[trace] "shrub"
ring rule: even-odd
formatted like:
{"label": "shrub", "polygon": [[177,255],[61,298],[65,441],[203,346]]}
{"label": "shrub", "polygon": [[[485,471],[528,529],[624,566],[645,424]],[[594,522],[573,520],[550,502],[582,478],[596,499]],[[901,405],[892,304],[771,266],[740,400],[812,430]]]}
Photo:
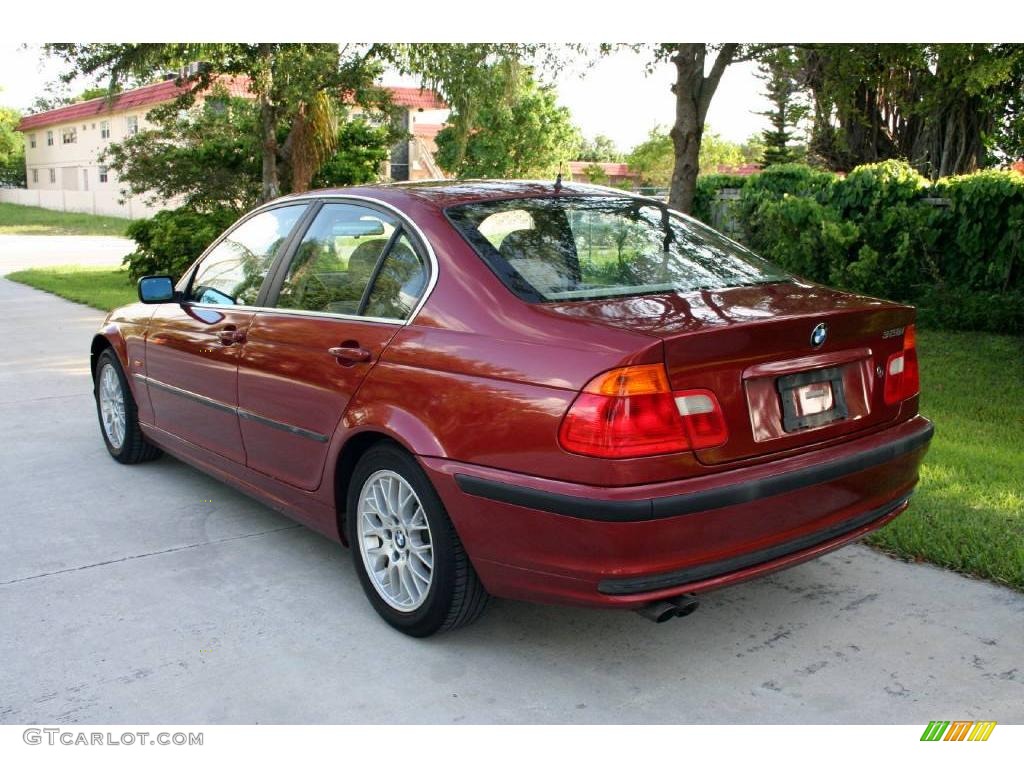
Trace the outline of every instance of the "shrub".
{"label": "shrub", "polygon": [[123,263],[127,266],[130,278],[134,280],[145,275],[166,274],[178,279],[191,264],[237,217],[237,212],[231,209],[216,209],[207,213],[200,213],[187,208],[161,211],[150,218],[134,221],[127,227],[127,235],[136,241],[136,250],[125,257]]}
{"label": "shrub", "polygon": [[858,240],[859,232],[857,225],[840,219],[835,210],[820,203],[812,197],[785,196],[762,199],[746,222],[747,240],[752,248],[787,270],[812,281],[833,284],[841,282],[851,249]]}
{"label": "shrub", "polygon": [[936,184],[936,193],[950,200],[950,213],[948,245],[940,261],[940,269],[945,281],[951,286],[969,286],[986,291],[1005,291],[1024,287],[1024,264],[1024,175],[1010,171],[986,171],[970,175],[943,179]]}
{"label": "shrub", "polygon": [[[698,182],[697,216],[709,220],[716,215],[738,225],[743,242],[784,268],[808,279],[873,296],[919,304],[921,324],[950,329],[988,330],[1019,333],[1024,329],[1024,176],[1012,172],[990,171],[942,180],[933,185],[904,162],[888,161],[856,168],[845,177],[799,165],[773,165],[760,174],[743,180],[726,177],[706,177]],[[743,192],[725,217],[710,204],[719,188],[737,185]],[[935,204],[925,198],[943,198],[949,204]]]}
{"label": "shrub", "polygon": [[786,163],[769,166],[760,173],[749,177],[744,188],[744,198],[759,201],[767,197],[776,199],[789,195],[822,197],[838,179],[834,173],[813,168],[804,164]]}
{"label": "shrub", "polygon": [[854,217],[877,216],[881,209],[917,202],[925,196],[929,187],[929,182],[909,165],[900,161],[891,160],[879,163],[860,166],[851,171],[845,178],[830,186],[827,200],[844,216]]}

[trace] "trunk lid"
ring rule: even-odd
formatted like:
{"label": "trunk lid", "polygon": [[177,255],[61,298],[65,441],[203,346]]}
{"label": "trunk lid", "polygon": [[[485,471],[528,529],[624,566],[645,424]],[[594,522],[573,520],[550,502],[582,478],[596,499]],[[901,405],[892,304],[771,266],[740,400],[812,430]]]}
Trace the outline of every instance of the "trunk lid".
{"label": "trunk lid", "polygon": [[[914,309],[898,304],[840,292],[813,284],[787,282],[681,294],[662,294],[583,302],[543,305],[551,311],[587,322],[618,327],[658,337],[663,341],[666,367],[673,390],[710,389],[719,397],[730,435],[724,446],[695,452],[700,462],[711,465],[763,457],[871,429],[897,419],[901,406],[884,404],[882,375],[888,356],[902,349],[902,329],[913,322]],[[812,342],[812,332],[823,322],[826,333],[822,344]]]}

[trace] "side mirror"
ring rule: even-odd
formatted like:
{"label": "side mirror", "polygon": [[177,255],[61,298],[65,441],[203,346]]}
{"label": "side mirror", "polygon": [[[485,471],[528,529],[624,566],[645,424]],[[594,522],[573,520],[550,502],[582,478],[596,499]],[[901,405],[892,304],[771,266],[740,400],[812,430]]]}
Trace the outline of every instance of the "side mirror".
{"label": "side mirror", "polygon": [[175,297],[174,286],[171,276],[147,276],[139,279],[138,284],[138,291],[139,299],[142,303],[151,304],[167,303],[173,301]]}

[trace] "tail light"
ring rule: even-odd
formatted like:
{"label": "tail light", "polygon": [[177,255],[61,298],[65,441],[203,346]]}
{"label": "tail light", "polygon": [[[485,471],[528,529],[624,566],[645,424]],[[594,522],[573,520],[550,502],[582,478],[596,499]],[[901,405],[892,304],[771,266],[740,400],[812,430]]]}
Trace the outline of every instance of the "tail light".
{"label": "tail light", "polygon": [[893,354],[889,357],[886,365],[884,389],[884,399],[886,404],[893,405],[918,394],[920,386],[919,369],[916,348],[916,331],[914,325],[910,325],[904,330],[902,351]]}
{"label": "tail light", "polygon": [[608,458],[631,458],[715,447],[727,441],[727,432],[720,404],[710,390],[672,391],[663,364],[622,367],[602,374],[590,381],[573,403],[563,420],[558,437],[564,450],[584,455]]}

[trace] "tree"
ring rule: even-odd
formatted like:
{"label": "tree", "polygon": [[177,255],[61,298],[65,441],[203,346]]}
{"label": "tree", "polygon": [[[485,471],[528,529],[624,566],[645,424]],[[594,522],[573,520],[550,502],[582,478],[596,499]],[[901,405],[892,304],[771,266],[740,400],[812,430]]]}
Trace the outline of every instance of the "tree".
{"label": "tree", "polygon": [[[676,162],[675,147],[669,133],[664,127],[657,126],[650,131],[648,139],[635,147],[627,157],[627,162],[631,170],[640,174],[642,181],[648,185],[662,187],[670,186]],[[699,151],[698,163],[699,173],[716,173],[719,166],[737,166],[745,162],[742,146],[724,139],[707,124],[702,128],[702,139]]]}
{"label": "tree", "polygon": [[672,87],[676,102],[675,119],[670,131],[674,153],[674,161],[669,193],[669,205],[688,214],[692,209],[699,167],[699,155],[705,121],[714,94],[726,69],[737,57],[740,51],[740,44],[726,43],[716,48],[710,69],[706,73],[705,66],[710,46],[705,43],[673,43],[659,45],[659,54],[673,63],[676,68],[676,80]]}
{"label": "tree", "polygon": [[801,98],[801,91],[798,79],[799,67],[795,50],[790,46],[780,46],[765,55],[759,67],[759,76],[765,83],[766,88],[765,95],[773,106],[769,111],[758,113],[768,118],[772,127],[762,133],[764,146],[763,163],[766,167],[775,164],[796,162],[802,155],[801,150],[791,145],[799,123],[808,113],[808,108]]}
{"label": "tree", "polygon": [[15,130],[21,119],[21,113],[13,108],[0,107],[0,186],[15,186],[24,187],[26,183],[24,137]]}
{"label": "tree", "polygon": [[708,110],[723,75],[732,63],[756,58],[771,50],[773,45],[743,45],[732,43],[713,45],[705,43],[661,43],[655,47],[655,60],[668,60],[676,67],[676,79],[671,89],[676,101],[675,119],[670,131],[673,146],[674,158],[669,197],[669,205],[684,212],[692,211],[697,179],[700,169],[700,149]]}
{"label": "tree", "polygon": [[360,117],[342,122],[337,136],[335,153],[322,164],[313,181],[313,186],[318,188],[369,183],[377,179],[381,166],[389,160],[391,147],[397,138],[390,125],[375,125]]}
{"label": "tree", "polygon": [[86,88],[76,96],[70,99],[68,103],[77,103],[103,97],[108,98],[123,90],[119,83],[112,91],[109,87],[101,86]]}
{"label": "tree", "polygon": [[[450,108],[448,142],[452,167],[461,167],[465,161],[471,135],[478,125],[479,105],[501,101],[507,106],[515,100],[522,60],[540,51],[544,46],[509,43],[476,43],[464,44],[441,43],[437,44],[398,44],[389,46],[385,55],[400,72],[419,76],[423,86],[437,92]],[[495,84],[499,72],[504,90],[495,90]]]}
{"label": "tree", "polygon": [[825,165],[838,170],[887,159],[905,159],[930,179],[970,172],[994,160],[990,153],[1008,107],[1020,93],[1019,69],[1024,58],[1024,46],[1018,44],[932,43],[924,44],[800,45],[802,78],[813,95],[814,111],[811,150]]}
{"label": "tree", "polygon": [[989,141],[990,158],[993,164],[1005,165],[1024,158],[1024,56],[1015,60],[1008,79],[1008,96],[997,118],[994,130]]}
{"label": "tree", "polygon": [[227,207],[239,213],[258,203],[262,171],[259,141],[259,108],[251,99],[229,98],[223,91],[216,89],[207,98],[182,112],[175,103],[158,107],[148,116],[155,125],[108,147],[102,158],[132,195],[152,196],[163,200],[180,199],[186,207],[203,213]]}
{"label": "tree", "polygon": [[456,175],[483,178],[502,178],[536,176],[554,178],[561,164],[568,162],[578,153],[581,139],[578,131],[572,123],[567,109],[558,105],[554,87],[540,86],[534,80],[529,69],[521,67],[510,68],[496,64],[487,66],[491,86],[474,105],[474,129],[467,138],[463,148],[457,127],[450,125],[438,133],[436,140],[438,146],[437,161],[441,168]]}
{"label": "tree", "polygon": [[667,187],[671,181],[675,158],[673,144],[667,129],[661,126],[656,126],[649,131],[648,138],[643,142],[635,147],[627,156],[626,161],[631,171],[639,174],[642,182],[647,185],[659,187]]}
{"label": "tree", "polygon": [[589,183],[600,185],[605,185],[609,182],[609,177],[602,166],[597,163],[590,163],[583,168],[584,173]]}
{"label": "tree", "polygon": [[592,141],[584,139],[577,160],[591,162],[623,162],[625,156],[618,148],[612,139],[602,134],[597,134]]}
{"label": "tree", "polygon": [[699,155],[699,173],[704,174],[717,172],[719,166],[735,167],[744,163],[744,156],[740,145],[722,138],[719,134],[713,131],[709,125],[705,125]]}
{"label": "tree", "polygon": [[745,163],[755,163],[762,164],[764,160],[764,156],[766,148],[762,134],[758,133],[751,136],[739,146]]}
{"label": "tree", "polygon": [[373,84],[382,69],[385,49],[375,46],[275,43],[237,44],[176,43],[172,44],[49,44],[46,49],[70,65],[65,80],[81,74],[108,78],[111,89],[128,77],[150,75],[155,71],[179,68],[190,62],[203,61],[203,65],[181,81],[189,85],[189,92],[181,99],[183,106],[211,87],[220,76],[246,76],[258,110],[257,132],[261,162],[261,200],[269,200],[281,194],[283,177],[288,179],[292,190],[307,189],[318,168],[333,154],[338,133],[338,115],[346,103],[354,103],[370,111],[386,110],[387,95]]}

